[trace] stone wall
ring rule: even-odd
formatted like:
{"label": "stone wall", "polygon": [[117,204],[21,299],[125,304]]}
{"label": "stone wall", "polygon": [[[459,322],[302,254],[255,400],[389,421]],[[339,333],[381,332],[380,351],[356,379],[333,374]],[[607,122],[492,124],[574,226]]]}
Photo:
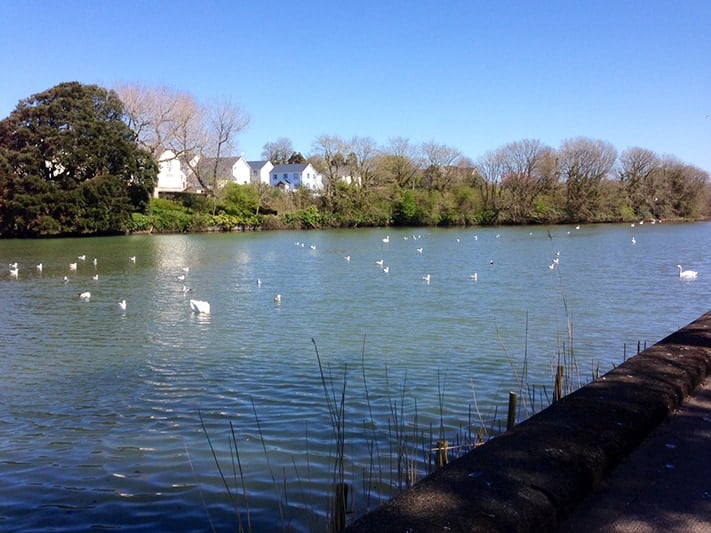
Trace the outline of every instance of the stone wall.
{"label": "stone wall", "polygon": [[354,532],[500,532],[553,531],[571,510],[628,454],[637,447],[654,428],[658,426],[711,371],[711,311],[690,324],[637,355],[592,383],[567,396],[509,431],[442,468],[404,493],[355,521],[346,531]]}

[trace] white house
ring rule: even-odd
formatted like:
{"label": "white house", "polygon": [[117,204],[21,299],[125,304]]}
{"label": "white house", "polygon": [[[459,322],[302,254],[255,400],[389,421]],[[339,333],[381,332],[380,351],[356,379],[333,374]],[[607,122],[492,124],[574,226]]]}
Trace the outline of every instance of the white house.
{"label": "white house", "polygon": [[205,158],[199,161],[197,156],[191,165],[184,164],[171,150],[165,150],[159,158],[159,169],[157,186],[154,191],[154,197],[158,197],[160,193],[189,191],[201,193],[201,188],[191,168],[195,168],[204,179],[211,179],[215,174],[220,187],[230,182],[242,185],[249,184],[268,184],[288,190],[294,190],[302,186],[313,191],[321,191],[324,186],[323,176],[309,163],[299,164],[274,165],[269,161],[248,161],[242,156],[220,158],[215,169],[215,158]]}
{"label": "white house", "polygon": [[166,150],[161,154],[158,164],[159,170],[157,178],[157,184],[153,194],[157,198],[160,192],[183,192],[187,187],[187,178],[185,173],[181,168],[181,162],[171,150]]}
{"label": "white house", "polygon": [[274,166],[269,160],[265,161],[247,161],[251,169],[251,184],[270,184],[270,173]]}
{"label": "white house", "polygon": [[292,164],[278,165],[273,167],[270,172],[270,184],[276,187],[280,187],[290,191],[302,187],[307,188],[313,191],[318,191],[322,190],[324,186],[323,177],[309,162],[302,164]]}
{"label": "white house", "polygon": [[221,185],[231,182],[242,185],[250,183],[251,175],[251,167],[242,155],[238,157],[223,157],[219,159],[216,171],[214,167],[215,163],[215,158],[206,158],[200,165],[200,174],[204,177],[212,177],[214,172],[216,172],[215,176]]}

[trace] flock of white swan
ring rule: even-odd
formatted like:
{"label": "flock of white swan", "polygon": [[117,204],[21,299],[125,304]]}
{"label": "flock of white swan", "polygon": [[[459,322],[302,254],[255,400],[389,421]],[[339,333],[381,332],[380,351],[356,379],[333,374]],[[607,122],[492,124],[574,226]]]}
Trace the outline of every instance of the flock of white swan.
{"label": "flock of white swan", "polygon": [[[202,300],[190,299],[189,304],[190,310],[197,314],[210,314],[211,310],[209,302]],[[70,273],[75,273],[78,269],[78,263],[86,261],[86,255],[78,255],[76,261],[68,264],[68,269]],[[9,263],[9,275],[11,279],[19,279],[19,266],[18,262]],[[82,291],[76,294],[76,299],[82,302],[91,302],[92,295],[90,291]],[[125,312],[127,309],[127,302],[124,298],[116,302],[117,308]],[[43,263],[39,263],[35,265],[35,271],[41,274],[44,269]],[[136,264],[136,256],[128,256],[128,262]],[[100,275],[96,273],[91,276],[93,281],[98,281]],[[95,269],[97,268],[98,262],[97,257],[92,260]],[[69,283],[69,278],[66,274],[63,278],[64,284]],[[185,280],[185,274],[177,276],[177,280]],[[190,291],[185,285],[182,292],[186,293]],[[189,267],[185,267],[181,270],[186,273],[189,271]]]}
{"label": "flock of white swan", "polygon": [[[189,308],[194,314],[207,315],[211,314],[211,307],[209,301],[194,299],[189,299]],[[680,280],[691,281],[698,279],[698,272],[694,270],[684,270],[681,264],[676,264]],[[18,262],[9,263],[9,278],[18,280],[20,268]],[[86,262],[86,255],[78,255],[76,261],[68,264],[69,273],[77,272],[79,262]],[[84,302],[89,302],[92,296],[90,291],[82,291],[75,296],[78,300]],[[374,263],[381,268],[384,274],[389,274],[390,268],[383,259],[378,259]],[[553,271],[559,264],[560,251],[556,251],[551,263],[547,267]],[[127,301],[123,299],[116,302],[116,307],[125,312],[127,308]],[[179,281],[184,281],[190,267],[182,267],[182,274],[175,277]],[[430,273],[425,273],[422,277],[423,282],[429,284],[432,278]],[[44,268],[43,263],[39,263],[34,266],[36,271],[41,274]],[[273,300],[276,304],[280,304],[282,299],[281,294],[276,294]],[[406,239],[418,240],[422,236],[416,235],[402,237]],[[472,272],[469,277],[476,282],[478,278],[478,272]],[[390,243],[390,234],[381,239],[384,244]],[[419,246],[415,249],[417,254],[424,254],[424,248]],[[136,256],[129,256],[127,260],[131,263],[136,263]],[[183,284],[182,291],[186,294],[192,290]],[[91,279],[96,281],[99,279],[99,273],[94,273]],[[305,242],[295,242],[296,246],[305,247]],[[347,254],[344,258],[346,262],[351,262],[351,256]],[[95,257],[92,262],[96,271],[98,262]],[[69,283],[69,278],[65,275],[63,279],[64,283]],[[308,246],[312,250],[316,250],[316,245],[312,244]],[[260,278],[257,278],[257,286],[261,286],[262,282]],[[633,246],[637,241],[633,235],[632,240]],[[479,238],[474,234],[474,240]],[[490,265],[495,264],[492,259]],[[501,236],[496,234],[497,239]]]}

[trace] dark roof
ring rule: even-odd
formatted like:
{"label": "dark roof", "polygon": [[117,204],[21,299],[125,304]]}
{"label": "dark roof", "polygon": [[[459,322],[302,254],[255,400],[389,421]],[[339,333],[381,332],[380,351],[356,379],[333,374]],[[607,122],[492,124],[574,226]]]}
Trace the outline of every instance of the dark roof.
{"label": "dark roof", "polygon": [[286,173],[303,172],[310,163],[304,163],[302,164],[289,164],[277,165],[269,172],[276,173]]}
{"label": "dark roof", "polygon": [[[216,175],[219,178],[228,179],[232,178],[232,167],[241,157],[221,157],[218,163]],[[198,169],[202,176],[212,176],[212,174],[216,158],[205,158],[198,163]]]}
{"label": "dark roof", "polygon": [[256,170],[258,170],[262,168],[270,161],[266,160],[263,160],[265,161],[247,161],[247,162],[251,169]]}

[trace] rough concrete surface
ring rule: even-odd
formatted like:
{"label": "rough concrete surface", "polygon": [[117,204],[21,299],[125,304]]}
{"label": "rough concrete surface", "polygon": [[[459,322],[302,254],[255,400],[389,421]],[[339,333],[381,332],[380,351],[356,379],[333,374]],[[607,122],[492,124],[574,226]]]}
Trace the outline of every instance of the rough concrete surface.
{"label": "rough concrete surface", "polygon": [[[706,379],[711,371],[711,311],[608,373],[600,379],[567,396],[521,424],[434,473],[404,493],[355,521],[346,531],[354,532],[397,531],[405,532],[456,531],[488,532],[577,531],[708,531],[710,499],[702,471],[711,473],[708,437],[711,430],[711,408]],[[619,475],[615,468],[624,461],[634,470]],[[697,487],[685,479],[691,473],[696,473]],[[637,457],[647,457],[647,463],[635,463]],[[700,393],[683,402],[695,388]],[[656,509],[662,514],[655,517],[647,513]],[[658,475],[660,460],[665,476]],[[603,492],[591,496],[594,488]],[[683,494],[682,489],[697,491]],[[657,477],[643,479],[642,474]],[[667,435],[678,434],[672,441]]]}

